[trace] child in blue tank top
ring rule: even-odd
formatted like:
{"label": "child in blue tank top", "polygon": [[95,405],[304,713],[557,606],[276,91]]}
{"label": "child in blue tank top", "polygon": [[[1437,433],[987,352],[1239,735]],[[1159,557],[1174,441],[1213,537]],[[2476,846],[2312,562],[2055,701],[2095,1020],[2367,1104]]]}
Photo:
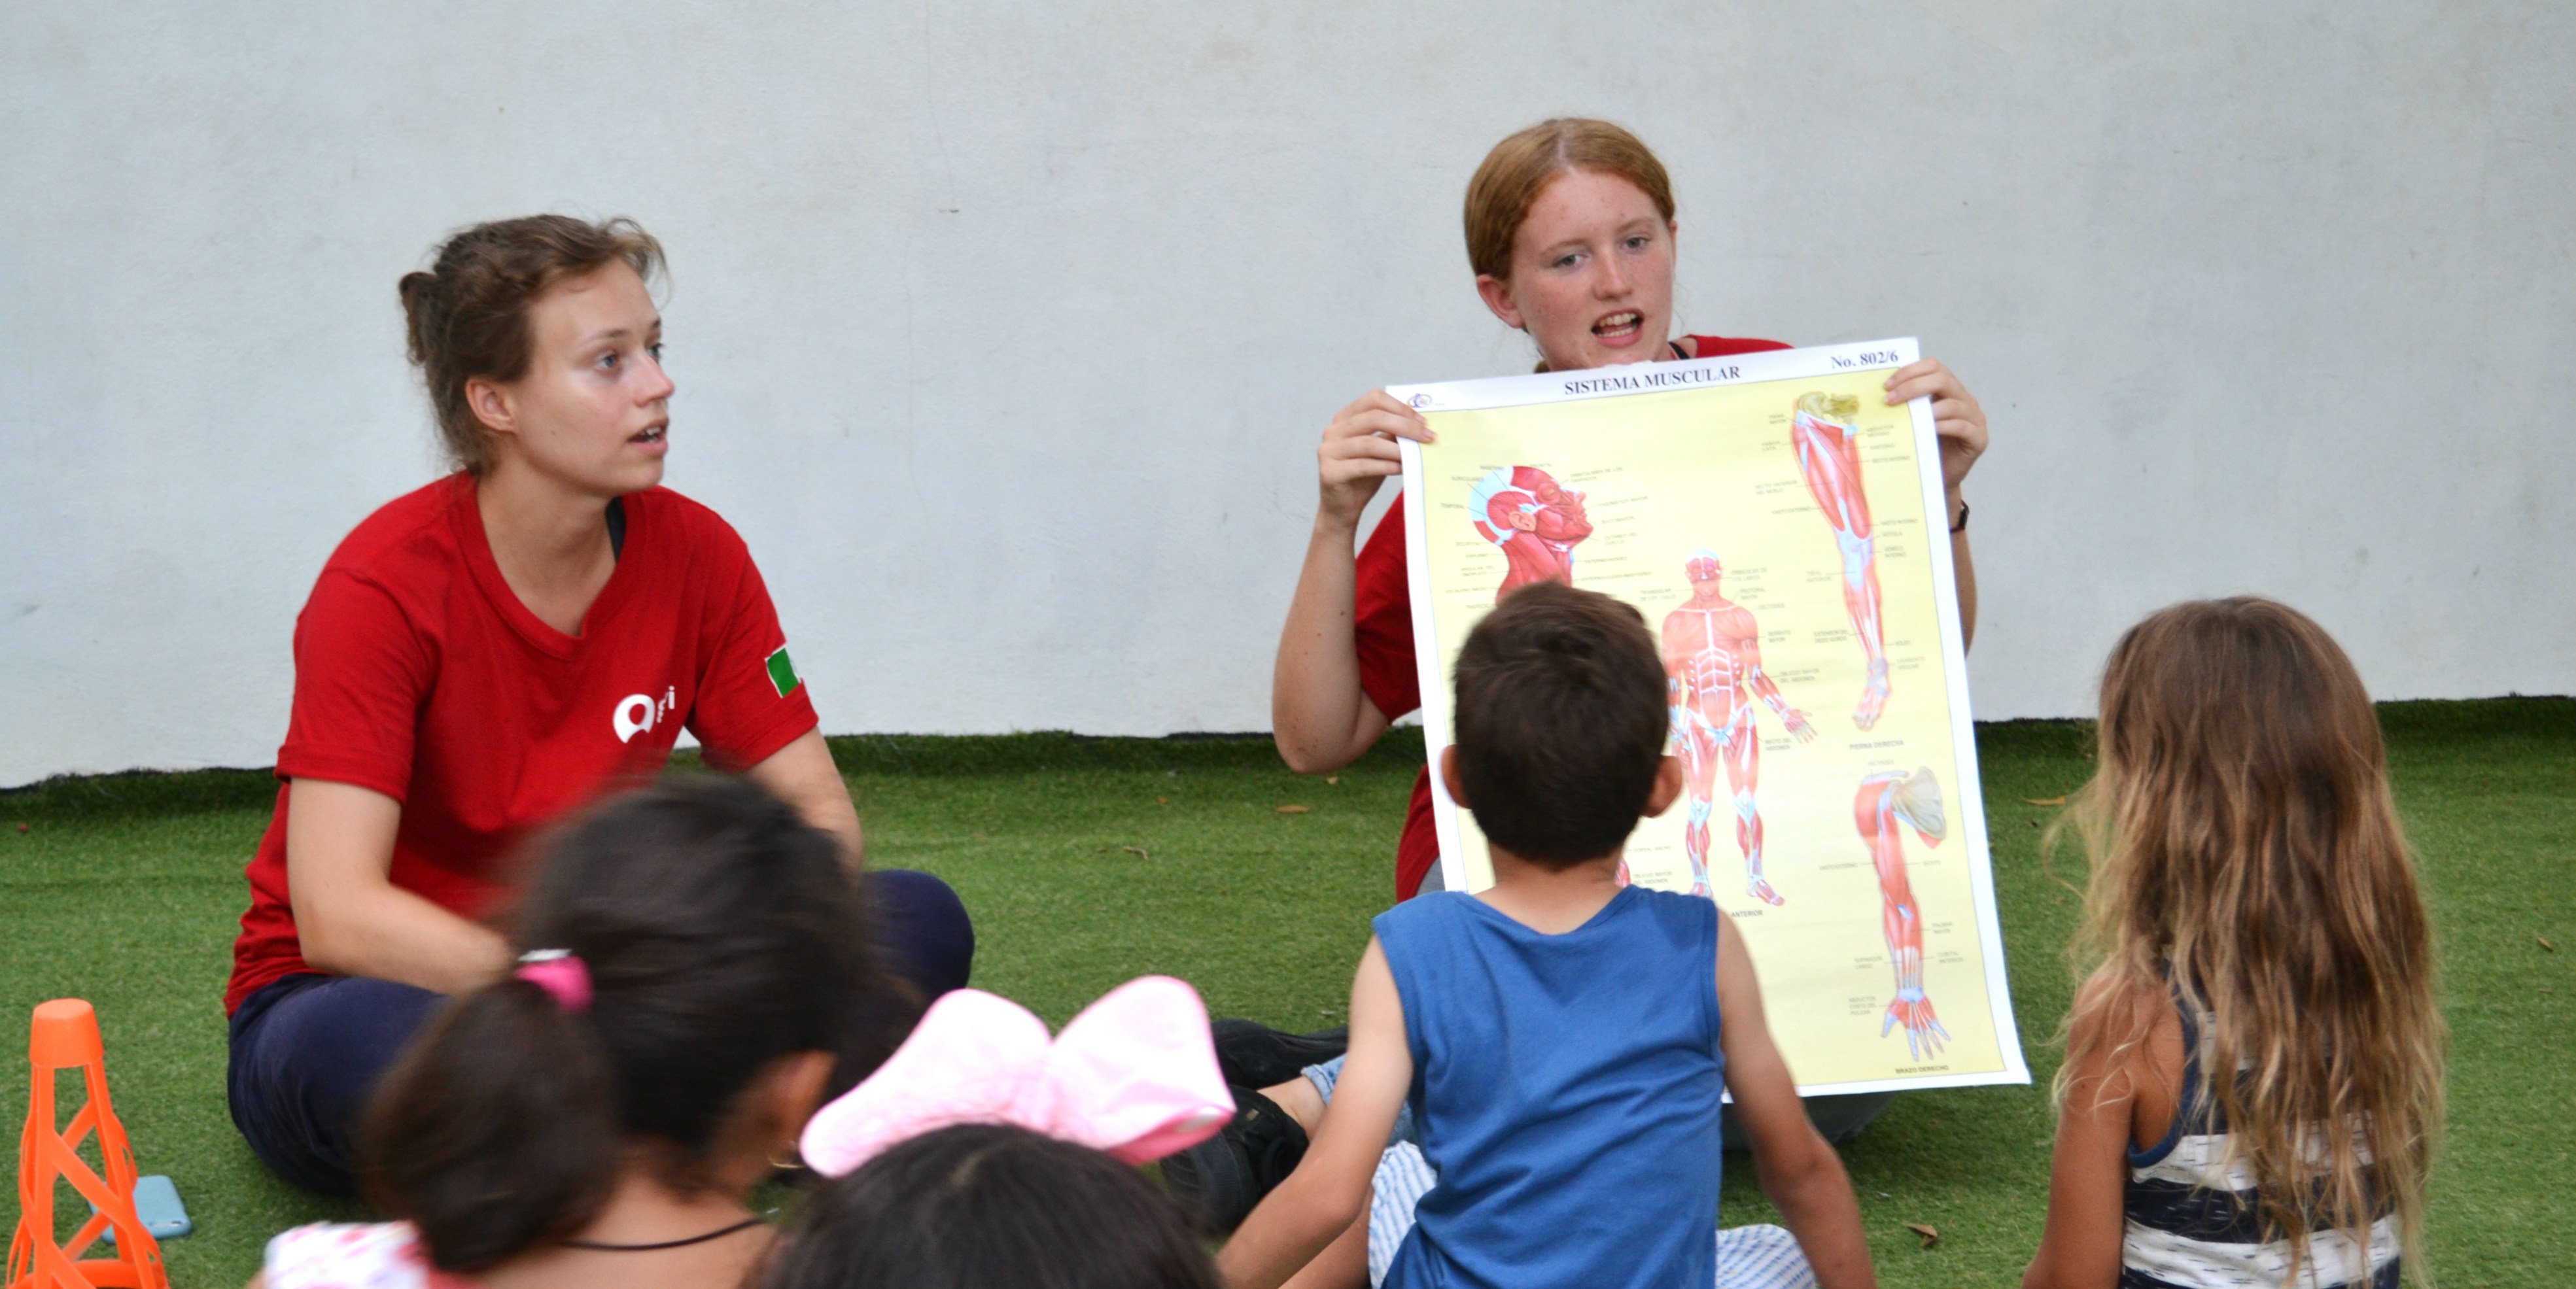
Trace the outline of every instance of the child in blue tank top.
{"label": "child in blue tank top", "polygon": [[1277,1286],[1332,1248],[1312,1279],[1346,1277],[1349,1251],[1366,1249],[1370,1183],[1401,1110],[1410,1109],[1423,1160],[1437,1173],[1384,1273],[1386,1286],[1689,1286],[1717,1285],[1720,1091],[1732,1091],[1769,1194],[1804,1253],[1783,1282],[1852,1289],[1875,1284],[1854,1195],[1837,1156],[1810,1124],[1765,1024],[1752,961],[1710,901],[1619,884],[1623,847],[1638,818],[1666,810],[1682,788],[1679,767],[1663,755],[1668,731],[1664,673],[1652,639],[1635,610],[1599,594],[1542,582],[1515,591],[1471,633],[1456,663],[1455,741],[1438,767],[1450,795],[1473,811],[1490,844],[1496,885],[1478,895],[1430,893],[1380,916],[1354,980],[1349,1053],[1323,1120],[1300,1166],[1245,1221],[1218,1260],[1233,1289]]}

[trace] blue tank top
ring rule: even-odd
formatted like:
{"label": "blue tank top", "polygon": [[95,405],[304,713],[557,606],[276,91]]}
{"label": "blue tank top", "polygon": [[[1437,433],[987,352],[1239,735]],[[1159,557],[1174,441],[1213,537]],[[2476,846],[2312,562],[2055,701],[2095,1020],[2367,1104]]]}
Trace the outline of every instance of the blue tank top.
{"label": "blue tank top", "polygon": [[1704,1286],[1712,1283],[1721,1165],[1720,1112],[1724,1073],[1715,978],[1718,914],[1713,901],[1631,886],[1582,926],[1562,935],[1539,934],[1465,893],[1426,893],[1373,921],[1400,996],[1415,1073],[1409,1100],[1426,1159],[1438,1174],[1388,1272],[1386,1286]]}

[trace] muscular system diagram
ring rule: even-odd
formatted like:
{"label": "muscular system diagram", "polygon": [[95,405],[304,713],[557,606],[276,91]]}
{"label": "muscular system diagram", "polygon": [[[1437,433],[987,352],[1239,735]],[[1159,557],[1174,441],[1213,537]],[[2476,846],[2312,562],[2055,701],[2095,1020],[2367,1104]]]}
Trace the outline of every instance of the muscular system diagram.
{"label": "muscular system diagram", "polygon": [[1583,508],[1583,493],[1562,488],[1548,472],[1531,466],[1506,466],[1487,472],[1471,490],[1469,505],[1478,534],[1504,552],[1509,567],[1496,593],[1496,601],[1521,585],[1550,580],[1572,585],[1573,547],[1594,531]]}
{"label": "muscular system diagram", "polygon": [[1852,719],[1864,731],[1875,725],[1889,697],[1889,668],[1883,641],[1880,587],[1871,517],[1862,483],[1858,433],[1850,422],[1860,410],[1857,397],[1811,392],[1798,398],[1792,426],[1792,439],[1800,472],[1833,531],[1841,556],[1843,600],[1868,662],[1864,692]]}
{"label": "muscular system diagram", "polygon": [[1698,550],[1684,564],[1692,597],[1665,617],[1661,637],[1675,753],[1685,768],[1688,797],[1685,850],[1693,875],[1692,895],[1710,895],[1708,860],[1716,781],[1722,767],[1731,795],[1738,844],[1746,866],[1748,893],[1776,907],[1784,902],[1763,874],[1763,827],[1756,805],[1760,750],[1753,703],[1757,696],[1801,743],[1816,737],[1805,713],[1789,707],[1776,684],[1762,669],[1757,626],[1752,613],[1719,593],[1723,567],[1714,552]]}
{"label": "muscular system diagram", "polygon": [[1924,957],[1922,921],[1908,882],[1899,825],[1911,827],[1927,846],[1937,846],[1947,834],[1941,789],[1930,768],[1909,773],[1885,772],[1864,777],[1855,800],[1855,823],[1872,852],[1882,897],[1882,925],[1895,976],[1895,995],[1883,1016],[1881,1037],[1902,1025],[1910,1053],[1917,1061],[1934,1054],[1949,1040],[1924,989]]}

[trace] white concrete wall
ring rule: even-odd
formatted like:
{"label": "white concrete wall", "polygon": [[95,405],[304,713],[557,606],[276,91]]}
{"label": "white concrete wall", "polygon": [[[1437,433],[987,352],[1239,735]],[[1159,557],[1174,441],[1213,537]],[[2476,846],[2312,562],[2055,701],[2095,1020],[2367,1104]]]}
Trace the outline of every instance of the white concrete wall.
{"label": "white concrete wall", "polygon": [[1807,343],[1917,333],[1987,400],[1997,446],[1971,486],[1985,601],[1974,688],[1981,717],[2077,714],[2116,631],[2153,606],[2191,594],[2266,591],[2318,614],[2390,698],[2576,690],[2567,394],[2576,372],[2576,10],[2560,2],[2083,5],[2037,0],[1362,5],[1080,0],[730,12],[710,4],[136,6],[13,0],[0,21],[0,785],[65,771],[269,762],[289,709],[291,622],[324,555],[353,522],[434,472],[425,405],[403,360],[393,281],[453,226],[536,210],[635,215],[670,246],[675,485],[731,517],[763,564],[830,731],[1266,729],[1270,653],[1310,519],[1312,440],[1336,406],[1373,384],[1523,371],[1531,355],[1471,294],[1456,218],[1464,179],[1496,137],[1551,112],[1602,114],[1633,124],[1678,175],[1685,325]]}

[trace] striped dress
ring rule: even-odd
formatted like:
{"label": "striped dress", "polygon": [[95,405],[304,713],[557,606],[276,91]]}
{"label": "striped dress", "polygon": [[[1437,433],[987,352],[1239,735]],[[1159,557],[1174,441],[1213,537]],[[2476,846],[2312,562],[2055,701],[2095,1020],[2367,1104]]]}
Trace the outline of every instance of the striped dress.
{"label": "striped dress", "polygon": [[2205,1092],[2200,1065],[2200,1024],[2189,1010],[2180,1011],[2186,1059],[2174,1123],[2162,1141],[2149,1148],[2129,1150],[2120,1289],[2398,1289],[2401,1278],[2396,1220],[2383,1211],[2369,1229],[2366,1248],[2341,1230],[2311,1231],[2298,1279],[2289,1279],[2293,1248],[2286,1238],[2264,1242],[2255,1180],[2248,1160],[2221,1167],[2230,1142],[2223,1114]]}

